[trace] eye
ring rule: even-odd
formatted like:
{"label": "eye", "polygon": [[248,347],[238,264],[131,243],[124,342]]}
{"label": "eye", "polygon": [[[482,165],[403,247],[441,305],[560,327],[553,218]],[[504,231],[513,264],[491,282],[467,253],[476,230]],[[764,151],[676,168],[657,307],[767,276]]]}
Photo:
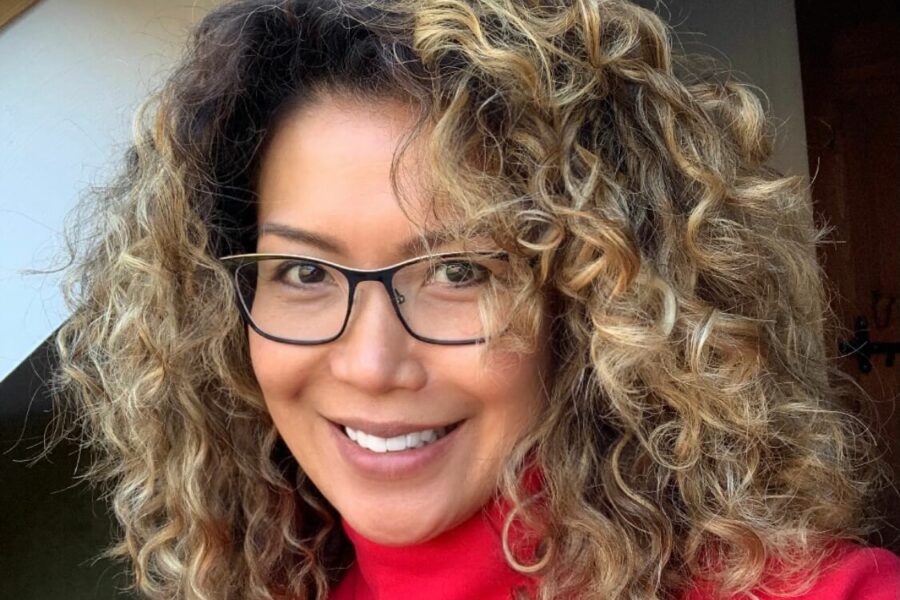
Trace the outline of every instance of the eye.
{"label": "eye", "polygon": [[489,269],[475,262],[460,260],[455,260],[442,263],[435,266],[432,273],[432,280],[438,283],[451,285],[460,287],[479,284],[484,282],[489,278],[490,274]]}
{"label": "eye", "polygon": [[305,262],[288,261],[281,264],[276,272],[276,279],[281,282],[296,286],[317,284],[325,281],[327,274],[325,270],[316,264]]}

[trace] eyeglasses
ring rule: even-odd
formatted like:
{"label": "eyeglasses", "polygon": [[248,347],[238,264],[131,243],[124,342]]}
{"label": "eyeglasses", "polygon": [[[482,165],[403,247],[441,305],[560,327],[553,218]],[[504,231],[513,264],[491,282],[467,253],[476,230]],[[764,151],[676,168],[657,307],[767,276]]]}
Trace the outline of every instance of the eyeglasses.
{"label": "eyeglasses", "polygon": [[481,343],[491,336],[485,325],[484,306],[493,302],[493,315],[508,316],[512,296],[509,283],[511,271],[507,254],[502,252],[453,252],[418,257],[381,269],[355,269],[316,258],[283,254],[243,254],[224,257],[220,260],[232,270],[241,312],[250,327],[262,336],[278,342],[303,345],[323,344],[336,340],[346,329],[358,284],[369,281],[379,281],[387,292],[396,314],[409,334],[421,341],[434,344],[457,345]]}

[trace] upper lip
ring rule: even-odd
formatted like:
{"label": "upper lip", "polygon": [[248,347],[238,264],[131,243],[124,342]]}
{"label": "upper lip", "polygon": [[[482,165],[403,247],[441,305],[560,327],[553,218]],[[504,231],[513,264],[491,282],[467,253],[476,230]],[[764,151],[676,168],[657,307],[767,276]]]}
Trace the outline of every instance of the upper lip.
{"label": "upper lip", "polygon": [[389,438],[432,429],[436,430],[442,427],[448,427],[460,421],[447,421],[440,423],[415,424],[399,421],[395,421],[375,422],[357,418],[347,418],[345,419],[328,419],[340,426],[345,426],[358,431],[384,438]]}

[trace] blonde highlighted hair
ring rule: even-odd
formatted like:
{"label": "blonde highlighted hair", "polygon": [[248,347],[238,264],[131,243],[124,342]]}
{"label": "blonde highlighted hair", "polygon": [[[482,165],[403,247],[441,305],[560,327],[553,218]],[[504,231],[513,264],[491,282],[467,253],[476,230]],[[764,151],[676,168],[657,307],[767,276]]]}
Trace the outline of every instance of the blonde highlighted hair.
{"label": "blonde highlighted hair", "polygon": [[[867,428],[847,409],[824,346],[830,314],[815,251],[823,233],[814,224],[806,181],[781,176],[765,166],[771,150],[766,116],[755,94],[726,75],[699,74],[673,54],[671,33],[655,14],[622,0],[240,0],[217,7],[198,24],[181,65],[138,112],[134,140],[118,180],[91,196],[92,215],[72,268],[68,296],[74,313],[58,334],[60,432],[77,425],[94,459],[86,476],[104,485],[123,535],[107,553],[130,561],[136,589],[147,598],[223,599],[324,598],[353,558],[334,510],[307,479],[280,439],[254,382],[231,282],[217,257],[254,248],[254,179],[268,139],[285,116],[333,92],[361,99],[402,99],[418,111],[414,134],[429,131],[428,162],[436,213],[462,216],[512,254],[523,283],[518,300],[522,343],[530,344],[546,317],[555,364],[541,423],[519,443],[502,476],[500,491],[517,507],[512,516],[541,534],[541,556],[524,557],[504,543],[509,564],[539,579],[539,598],[668,599],[703,581],[724,595],[771,588],[767,569],[778,564],[779,578],[803,590],[836,539],[860,539],[863,505],[879,475]],[[523,471],[537,467],[544,480],[539,491],[522,488]]]}

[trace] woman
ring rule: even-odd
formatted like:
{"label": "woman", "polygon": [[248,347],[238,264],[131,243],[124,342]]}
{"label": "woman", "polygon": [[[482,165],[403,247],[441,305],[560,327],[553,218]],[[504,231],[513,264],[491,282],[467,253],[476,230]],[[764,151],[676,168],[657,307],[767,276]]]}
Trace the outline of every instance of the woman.
{"label": "woman", "polygon": [[805,182],[768,171],[769,141],[763,112],[753,94],[737,83],[692,75],[674,62],[669,31],[652,13],[622,1],[239,1],[216,8],[199,24],[183,64],[140,114],[126,170],[97,203],[98,217],[73,276],[72,317],[59,334],[60,387],[97,455],[89,476],[106,484],[124,536],[109,554],[131,559],[137,589],[149,598],[600,598],[726,598],[748,593],[816,598],[896,598],[900,561],[888,551],[862,548],[863,508],[878,479],[867,429],[841,407],[844,398],[829,374],[823,317],[826,306]]}

